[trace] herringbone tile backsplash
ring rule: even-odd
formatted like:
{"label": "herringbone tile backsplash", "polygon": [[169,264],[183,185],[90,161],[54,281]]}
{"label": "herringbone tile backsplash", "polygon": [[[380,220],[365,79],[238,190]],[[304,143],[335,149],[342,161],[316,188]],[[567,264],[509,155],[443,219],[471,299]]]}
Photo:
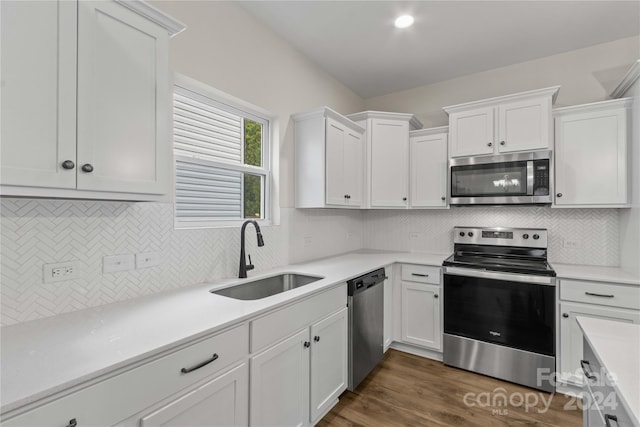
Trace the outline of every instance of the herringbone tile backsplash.
{"label": "herringbone tile backsplash", "polygon": [[[365,211],[364,216],[363,243],[366,248],[389,250],[404,250],[443,253],[450,253],[453,249],[453,226],[547,228],[549,233],[548,256],[550,261],[559,263],[580,264],[603,266],[619,266],[619,215],[617,209],[555,209],[548,207],[528,207],[475,207],[453,208],[448,210],[376,211]],[[564,248],[564,239],[570,239],[579,243],[579,248]]]}
{"label": "herringbone tile backsplash", "polygon": [[[237,274],[240,239],[238,228],[185,230],[173,228],[173,205],[169,203],[143,203],[2,198],[1,202],[0,241],[0,307],[2,324],[7,325],[114,302],[198,283],[233,277]],[[362,248],[449,253],[451,249],[451,227],[459,225],[543,227],[550,231],[550,258],[557,262],[613,266],[619,264],[618,215],[617,210],[528,208],[473,208],[442,211],[374,211],[281,209],[282,226],[263,227],[265,247],[256,249],[254,237],[249,233],[247,244],[258,272],[295,262],[333,255]],[[102,258],[108,255],[133,254],[143,252],[159,252],[161,264],[151,268],[106,274],[102,274]],[[73,260],[79,261],[80,277],[75,280],[43,284],[43,264]],[[562,239],[569,236],[580,239],[581,249],[563,249]]]}

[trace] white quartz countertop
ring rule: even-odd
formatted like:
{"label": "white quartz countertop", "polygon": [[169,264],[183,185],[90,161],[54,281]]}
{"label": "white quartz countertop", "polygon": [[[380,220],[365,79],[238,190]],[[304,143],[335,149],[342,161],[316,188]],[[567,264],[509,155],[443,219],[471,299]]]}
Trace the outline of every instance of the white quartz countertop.
{"label": "white quartz countertop", "polygon": [[577,320],[587,341],[588,341],[601,365],[610,373],[616,376],[616,380],[613,385],[626,410],[632,418],[635,418],[635,423],[640,425],[640,325],[624,323],[595,318],[578,317]]}
{"label": "white quartz countertop", "polygon": [[[257,274],[248,279],[231,279],[185,287],[180,289],[1,328],[0,333],[2,376],[0,394],[0,412],[3,414],[133,363],[138,362],[190,341],[207,335],[265,312],[319,292],[375,269],[398,262],[440,266],[448,254],[439,254],[362,251],[300,264],[286,266]],[[322,276],[323,279],[308,285],[256,301],[240,301],[209,293],[210,289],[216,289],[284,272],[291,272]]]}
{"label": "white quartz countertop", "polygon": [[618,267],[606,267],[568,264],[552,263],[550,264],[555,271],[558,278],[581,280],[600,281],[634,285],[640,286],[640,276],[634,275]]}

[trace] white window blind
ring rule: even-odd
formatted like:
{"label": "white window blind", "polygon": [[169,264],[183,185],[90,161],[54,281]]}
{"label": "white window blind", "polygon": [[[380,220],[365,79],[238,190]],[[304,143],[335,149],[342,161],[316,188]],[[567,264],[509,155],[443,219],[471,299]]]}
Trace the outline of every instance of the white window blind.
{"label": "white window blind", "polygon": [[175,180],[175,214],[176,226],[196,227],[222,225],[247,218],[265,219],[267,208],[269,172],[269,120],[209,96],[201,90],[196,90],[176,84],[174,88],[174,134]]}

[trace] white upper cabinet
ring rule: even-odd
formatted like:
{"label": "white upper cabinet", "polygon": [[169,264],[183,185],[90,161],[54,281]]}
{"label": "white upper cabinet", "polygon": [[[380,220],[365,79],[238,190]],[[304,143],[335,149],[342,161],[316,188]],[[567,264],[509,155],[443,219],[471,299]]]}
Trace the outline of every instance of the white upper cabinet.
{"label": "white upper cabinet", "polygon": [[350,120],[327,107],[323,107],[313,111],[296,114],[293,118],[295,125],[294,137],[295,141],[295,204],[297,208],[340,207],[361,208],[363,198],[363,139],[364,129]]}
{"label": "white upper cabinet", "polygon": [[487,155],[534,150],[549,149],[553,148],[553,132],[551,108],[560,87],[555,87],[537,90],[446,107],[444,109],[449,115],[450,157],[457,157]]}
{"label": "white upper cabinet", "polygon": [[2,1],[0,5],[1,27],[1,77],[2,81],[1,102],[1,185],[17,185],[62,188],[76,188],[76,169],[65,169],[64,165],[69,168],[76,163],[76,74],[77,6],[75,2],[61,1]]}
{"label": "white upper cabinet", "polygon": [[628,117],[632,107],[632,98],[621,99],[571,107],[554,110],[556,143],[555,152],[555,207],[629,207],[629,192]]}
{"label": "white upper cabinet", "polygon": [[370,208],[407,208],[409,204],[409,131],[421,128],[422,124],[411,114],[366,111],[347,116],[366,129],[364,171],[365,181],[364,206]]}
{"label": "white upper cabinet", "polygon": [[415,131],[410,132],[410,208],[447,208],[447,184],[448,158],[447,154],[448,126]]}
{"label": "white upper cabinet", "polygon": [[4,195],[135,200],[150,200],[170,191],[171,159],[171,90],[169,70],[169,37],[185,27],[143,2],[91,1],[2,2],[2,189]]}

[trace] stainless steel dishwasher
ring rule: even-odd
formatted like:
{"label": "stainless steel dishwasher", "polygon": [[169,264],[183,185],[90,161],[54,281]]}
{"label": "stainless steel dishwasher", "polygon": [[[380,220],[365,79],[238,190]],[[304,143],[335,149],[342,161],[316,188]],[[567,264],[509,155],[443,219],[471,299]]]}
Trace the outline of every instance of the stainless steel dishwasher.
{"label": "stainless steel dishwasher", "polygon": [[384,301],[383,283],[386,278],[385,269],[378,269],[367,274],[348,281],[349,343],[349,359],[348,363],[349,373],[348,390],[353,391],[383,358],[383,321]]}

